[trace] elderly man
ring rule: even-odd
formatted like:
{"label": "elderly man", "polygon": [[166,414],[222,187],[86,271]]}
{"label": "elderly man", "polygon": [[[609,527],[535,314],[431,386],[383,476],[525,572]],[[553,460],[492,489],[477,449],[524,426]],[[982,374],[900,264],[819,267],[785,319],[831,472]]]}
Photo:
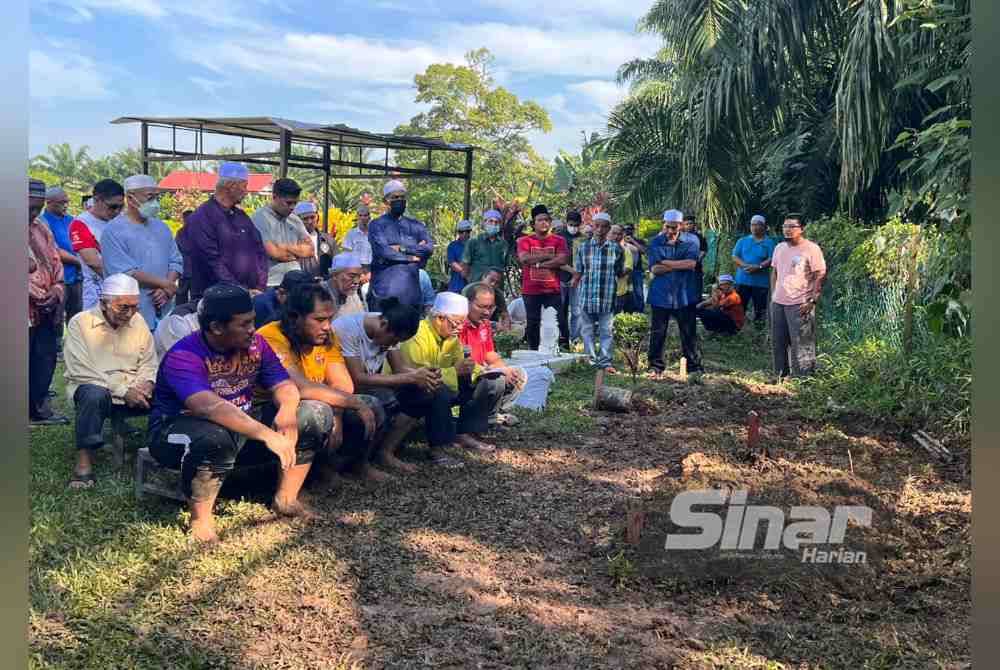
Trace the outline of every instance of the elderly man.
{"label": "elderly man", "polygon": [[464,250],[469,241],[473,227],[471,221],[463,220],[456,225],[457,238],[449,243],[446,250],[447,261],[450,272],[448,287],[448,291],[459,293],[466,286],[468,270],[462,261],[464,254]]}
{"label": "elderly man", "polygon": [[679,210],[667,210],[664,214],[663,232],[652,240],[648,248],[649,263],[653,277],[649,291],[649,302],[652,308],[652,321],[648,360],[654,375],[661,376],[665,369],[663,353],[670,317],[677,320],[683,354],[687,361],[688,371],[698,373],[702,370],[697,338],[695,307],[697,303],[691,300],[692,294],[690,288],[694,280],[691,276],[700,253],[697,241],[680,239],[680,228],[683,216]]}
{"label": "elderly man", "polygon": [[319,217],[315,204],[309,201],[297,203],[293,212],[301,221],[312,243],[313,253],[312,257],[299,259],[301,269],[315,277],[327,278],[337,246],[335,239],[328,234],[318,229]]}
{"label": "elderly man", "polygon": [[328,284],[334,300],[334,317],[350,314],[362,313],[366,311],[359,294],[359,289],[363,272],[360,261],[353,253],[346,252],[337,255],[333,261],[332,274]]}
{"label": "elderly man", "polygon": [[[581,329],[584,348],[594,368],[613,373],[613,321],[618,279],[627,275],[624,263],[625,252],[619,243],[608,238],[611,227],[611,217],[606,211],[593,215],[594,235],[580,247],[576,255],[575,268],[579,290]],[[597,331],[599,348],[595,348],[595,327]]]}
{"label": "elderly man", "polygon": [[246,196],[249,174],[247,168],[239,163],[224,162],[219,165],[218,179],[214,195],[194,211],[184,228],[184,236],[178,243],[183,253],[191,257],[191,300],[197,301],[210,286],[224,282],[244,287],[254,296],[268,287],[268,259],[260,234],[248,215],[237,206]]}
{"label": "elderly man", "polygon": [[[428,368],[439,374],[442,382],[432,393],[414,386],[403,387],[398,394],[401,411],[411,417],[424,419],[433,462],[447,467],[456,463],[441,451],[448,446],[484,452],[494,452],[496,447],[478,439],[489,429],[489,418],[494,412],[506,388],[506,380],[502,374],[488,374],[480,378],[481,368],[465,355],[458,337],[469,313],[469,301],[463,296],[448,291],[438,294],[428,317],[422,321],[416,335],[401,346],[402,353],[408,367]],[[460,407],[457,429],[452,417],[452,406]]]}
{"label": "elderly man", "polygon": [[183,270],[183,260],[170,230],[163,221],[158,218],[160,190],[153,178],[147,175],[135,175],[125,179],[126,205],[125,216],[118,217],[107,226],[102,239],[103,256],[105,271],[108,275],[121,273],[130,275],[138,281],[142,290],[139,310],[151,331],[156,329],[159,319],[167,315],[172,309],[178,281]]}
{"label": "elderly man", "polygon": [[293,179],[283,178],[275,181],[272,187],[272,200],[255,212],[251,218],[261,237],[269,261],[268,265],[267,288],[277,287],[287,272],[302,269],[300,261],[314,257],[314,248],[308,232],[299,217],[293,213],[301,193],[301,187]]}
{"label": "elderly man", "polygon": [[467,271],[466,279],[471,283],[481,281],[485,273],[491,268],[498,268],[501,272],[501,276],[508,263],[509,249],[507,242],[501,235],[502,215],[498,210],[492,209],[483,214],[483,234],[469,240],[465,246],[461,260]]}
{"label": "elderly man", "polygon": [[[569,250],[563,237],[551,233],[551,217],[545,205],[536,205],[531,211],[534,234],[521,237],[517,242],[518,259],[522,266],[522,293],[527,314],[526,334],[530,350],[538,350],[540,342],[540,330],[543,308],[552,307],[558,312],[561,305],[561,287],[555,271],[567,264],[569,257]],[[560,339],[563,346],[568,346],[568,333],[560,329]]]}
{"label": "elderly man", "polygon": [[124,207],[124,187],[110,178],[95,183],[93,191],[93,204],[91,208],[77,216],[70,225],[69,232],[73,248],[83,262],[82,309],[89,309],[97,305],[100,295],[100,288],[105,272],[101,249],[101,242],[104,231],[110,221],[120,215]]}
{"label": "elderly man", "polygon": [[388,212],[371,223],[369,234],[369,239],[372,249],[372,279],[369,291],[369,305],[373,311],[379,311],[379,301],[389,297],[396,297],[405,305],[420,306],[421,300],[418,270],[423,268],[433,251],[434,243],[423,223],[404,215],[406,207],[406,188],[401,182],[394,180],[386,183],[383,189],[384,199],[389,208]]}
{"label": "elderly man", "polygon": [[816,319],[815,310],[821,295],[827,268],[822,250],[818,245],[804,237],[804,215],[790,212],[785,217],[783,224],[784,241],[775,248],[772,259],[772,276],[775,288],[772,297],[770,314],[775,374],[779,380],[789,376],[806,376],[813,372],[816,362]]}
{"label": "elderly man", "polygon": [[114,414],[137,415],[149,412],[156,375],[157,359],[153,338],[145,321],[138,313],[140,302],[140,283],[127,274],[113,274],[103,281],[100,305],[80,313],[70,321],[64,347],[66,394],[75,411],[75,426],[77,458],[70,484],[70,488],[89,488],[96,481],[93,473],[94,451],[104,445],[103,423]]}
{"label": "elderly man", "polygon": [[76,314],[82,310],[82,284],[81,261],[74,251],[68,228],[74,219],[67,212],[69,201],[68,194],[60,187],[51,187],[46,190],[46,205],[41,217],[53,234],[63,266],[65,290],[64,313],[67,322]]}
{"label": "elderly man", "polygon": [[282,308],[292,290],[299,285],[314,282],[314,278],[307,272],[300,270],[292,270],[285,274],[279,286],[269,289],[253,298],[253,302],[255,314],[255,327],[259,328],[268,323],[280,319]]}
{"label": "elderly man", "polygon": [[356,226],[347,233],[342,244],[343,250],[351,252],[358,256],[365,271],[369,272],[372,261],[372,249],[369,239],[370,208],[363,204],[356,208]]}
{"label": "elderly man", "polygon": [[57,361],[57,343],[61,328],[61,318],[64,295],[63,267],[60,255],[51,231],[39,218],[45,202],[45,183],[31,178],[28,183],[28,244],[29,256],[34,262],[34,270],[30,272],[28,288],[29,336],[29,419],[30,425],[60,425],[68,423],[66,417],[54,414],[48,406],[48,394]]}
{"label": "elderly man", "polygon": [[736,334],[743,327],[745,319],[744,311],[739,294],[733,289],[734,281],[732,275],[725,274],[718,276],[718,285],[708,300],[703,301],[697,305],[696,315],[702,320],[703,325],[707,331],[730,335]]}
{"label": "elderly man", "polygon": [[304,284],[295,288],[288,298],[280,320],[266,325],[257,332],[268,342],[296,385],[303,400],[314,400],[334,408],[335,424],[330,435],[330,446],[339,448],[334,456],[339,471],[380,481],[386,478],[386,474],[368,463],[384,420],[384,414],[376,398],[354,394],[354,385],[345,365],[339,344],[332,335],[331,322],[336,312],[333,296],[322,284]]}
{"label": "elderly man", "polygon": [[[500,424],[513,424],[517,420],[511,416],[499,414],[499,410],[509,407],[526,384],[528,377],[522,368],[508,366],[496,352],[490,318],[495,308],[495,293],[492,287],[482,281],[469,285],[471,296],[467,296],[469,301],[469,312],[466,321],[459,334],[459,339],[463,346],[468,349],[470,358],[479,366],[485,366],[488,370],[487,374],[495,376],[497,371],[502,373],[505,383],[505,391],[491,414]],[[480,383],[486,380],[481,374]]]}
{"label": "elderly man", "polygon": [[752,301],[754,312],[754,325],[760,325],[765,323],[769,290],[769,270],[776,245],[776,241],[767,235],[765,218],[759,214],[751,216],[750,225],[751,234],[743,237],[738,240],[732,252],[732,261],[737,268],[736,277],[736,290],[739,295],[744,309],[748,309]]}
{"label": "elderly man", "polygon": [[[308,474],[315,452],[324,449],[334,424],[333,409],[321,401],[301,400],[297,387],[266,340],[254,331],[252,298],[245,289],[228,283],[207,288],[199,313],[200,331],[181,340],[166,354],[158,370],[149,424],[149,446],[152,456],[163,466],[181,471],[181,484],[191,512],[191,534],[199,541],[212,542],[218,540],[212,509],[225,478],[239,463],[280,461],[281,470],[272,508],[277,515],[311,518],[313,514],[298,501],[298,494]],[[254,403],[255,396],[264,404]]]}

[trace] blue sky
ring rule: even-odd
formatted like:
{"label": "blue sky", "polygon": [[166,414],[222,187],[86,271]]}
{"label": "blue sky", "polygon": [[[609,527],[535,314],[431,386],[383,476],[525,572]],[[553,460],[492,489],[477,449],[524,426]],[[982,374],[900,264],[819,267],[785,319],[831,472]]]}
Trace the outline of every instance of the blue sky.
{"label": "blue sky", "polygon": [[414,102],[413,76],[434,62],[462,62],[465,51],[486,46],[496,57],[495,80],[523,99],[533,99],[548,109],[554,130],[531,138],[539,152],[551,158],[560,148],[577,151],[582,131],[602,130],[607,111],[625,94],[613,81],[617,66],[632,57],[653,55],[659,42],[652,36],[635,33],[635,24],[651,3],[626,0],[472,0],[450,3],[421,0],[352,0],[312,4],[293,0],[37,0],[32,3],[30,69],[31,99],[30,155],[42,152],[49,143],[89,144],[93,156],[138,144],[137,126],[112,126],[107,122],[119,116],[275,116],[321,123],[339,123],[386,133],[421,110]]}

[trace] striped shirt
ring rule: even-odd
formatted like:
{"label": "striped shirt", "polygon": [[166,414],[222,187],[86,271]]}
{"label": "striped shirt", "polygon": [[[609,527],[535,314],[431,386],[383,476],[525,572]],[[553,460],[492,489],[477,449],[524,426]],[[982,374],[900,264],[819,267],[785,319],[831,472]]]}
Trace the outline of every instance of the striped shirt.
{"label": "striped shirt", "polygon": [[614,310],[618,276],[624,272],[624,251],[620,245],[609,240],[601,241],[595,236],[580,246],[575,258],[575,269],[583,275],[579,288],[579,293],[582,310],[591,314],[610,313]]}

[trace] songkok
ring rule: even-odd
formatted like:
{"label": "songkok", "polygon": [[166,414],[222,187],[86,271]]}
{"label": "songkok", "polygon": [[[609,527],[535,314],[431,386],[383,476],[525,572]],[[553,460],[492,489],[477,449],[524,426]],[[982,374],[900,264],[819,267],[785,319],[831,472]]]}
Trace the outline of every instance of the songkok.
{"label": "songkok", "polygon": [[734,283],[734,279],[732,275],[728,274],[723,274],[718,277],[718,283],[730,283],[730,284]]}
{"label": "songkok", "polygon": [[567,213],[566,218],[567,222],[573,222],[578,223],[582,222],[582,218],[581,214],[577,211],[571,211]]}
{"label": "songkok", "polygon": [[542,204],[540,204],[533,207],[531,211],[531,215],[532,221],[537,216],[541,214],[548,215],[550,214],[546,206]]}
{"label": "songkok", "polygon": [[46,188],[45,197],[48,201],[49,200],[60,197],[64,197],[67,195],[63,188],[56,186]]}
{"label": "songkok", "polygon": [[751,217],[750,222],[752,224],[758,223],[765,224],[765,217],[759,214],[756,214]]}
{"label": "songkok", "polygon": [[406,192],[406,188],[402,182],[397,180],[391,180],[384,185],[383,190],[383,195],[384,197],[396,192]]}
{"label": "songkok", "polygon": [[452,316],[467,316],[469,309],[468,299],[462,295],[452,292],[443,292],[436,295],[431,311],[437,314]]}
{"label": "songkok", "polygon": [[220,180],[231,181],[248,181],[249,175],[249,171],[247,167],[240,163],[230,162],[223,162],[219,165],[218,172],[218,176]]}
{"label": "songkok", "polygon": [[494,209],[490,209],[483,214],[483,220],[490,219],[494,219],[498,221],[502,221],[502,214],[498,210]]}
{"label": "songkok", "polygon": [[289,270],[283,277],[279,287],[289,292],[299,285],[312,282],[314,278],[310,273],[302,270]]}
{"label": "songkok", "polygon": [[150,188],[154,189],[158,188],[157,182],[149,175],[140,175],[132,175],[124,180],[124,190],[127,192],[142,189],[146,189]]}
{"label": "songkok", "polygon": [[611,224],[611,216],[606,212],[599,212],[592,217],[592,221],[596,222],[599,221],[605,221]]}
{"label": "songkok", "polygon": [[249,292],[242,287],[234,284],[217,284],[206,289],[199,304],[198,315],[210,314],[223,318],[228,318],[238,314],[243,314],[253,311],[253,302]]}
{"label": "songkok", "polygon": [[305,201],[298,203],[294,209],[294,214],[298,215],[311,214],[317,214],[317,209],[315,204],[310,201]]}
{"label": "songkok", "polygon": [[136,279],[126,274],[118,273],[108,277],[102,282],[101,293],[104,296],[138,296],[140,293],[140,288]]}
{"label": "songkok", "polygon": [[44,182],[36,179],[29,179],[28,190],[28,194],[29,198],[45,198],[46,194],[46,187]]}
{"label": "songkok", "polygon": [[663,222],[675,222],[680,223],[683,219],[683,213],[679,210],[671,209],[664,212],[663,217]]}
{"label": "songkok", "polygon": [[333,260],[332,269],[333,272],[338,272],[350,268],[361,268],[362,264],[360,260],[355,254],[348,252],[343,252],[335,256]]}
{"label": "songkok", "polygon": [[458,232],[469,231],[473,230],[473,225],[470,221],[466,220],[462,220],[457,224],[456,229]]}

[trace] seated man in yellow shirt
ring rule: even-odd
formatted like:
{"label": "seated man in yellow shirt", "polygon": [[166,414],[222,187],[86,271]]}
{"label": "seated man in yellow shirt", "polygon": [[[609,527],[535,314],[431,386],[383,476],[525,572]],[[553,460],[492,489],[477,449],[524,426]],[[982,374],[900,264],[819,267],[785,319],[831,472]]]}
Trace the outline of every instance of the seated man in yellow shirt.
{"label": "seated man in yellow shirt", "polygon": [[[468,299],[456,293],[444,292],[438,294],[428,316],[422,320],[415,336],[401,345],[404,361],[411,367],[430,369],[439,372],[442,382],[432,393],[418,386],[403,386],[397,393],[401,411],[409,416],[425,419],[425,429],[432,454],[432,463],[445,466],[456,465],[455,461],[443,453],[442,449],[449,446],[485,452],[495,451],[495,446],[480,441],[479,437],[488,430],[488,418],[494,413],[506,387],[506,380],[501,370],[480,374],[483,370],[466,354],[458,337],[469,311]],[[452,417],[452,408],[456,405],[461,407],[457,427]]]}
{"label": "seated man in yellow shirt", "polygon": [[101,299],[97,305],[76,315],[71,319],[63,346],[65,370],[66,393],[75,410],[77,461],[69,488],[88,488],[94,484],[93,463],[94,451],[104,445],[102,433],[103,423],[115,413],[141,415],[149,411],[157,370],[157,360],[153,338],[143,318],[138,312],[140,286],[133,277],[123,274],[114,274],[103,281]]}
{"label": "seated man in yellow shirt", "polygon": [[380,481],[389,476],[369,463],[373,448],[379,438],[384,416],[377,400],[369,396],[354,395],[354,387],[338,343],[331,330],[331,319],[336,310],[334,299],[325,286],[316,282],[295,287],[284,304],[281,319],[261,327],[257,332],[267,341],[297,387],[302,400],[316,400],[333,407],[335,411],[334,427],[330,435],[329,448],[337,452],[328,454],[338,472]]}

